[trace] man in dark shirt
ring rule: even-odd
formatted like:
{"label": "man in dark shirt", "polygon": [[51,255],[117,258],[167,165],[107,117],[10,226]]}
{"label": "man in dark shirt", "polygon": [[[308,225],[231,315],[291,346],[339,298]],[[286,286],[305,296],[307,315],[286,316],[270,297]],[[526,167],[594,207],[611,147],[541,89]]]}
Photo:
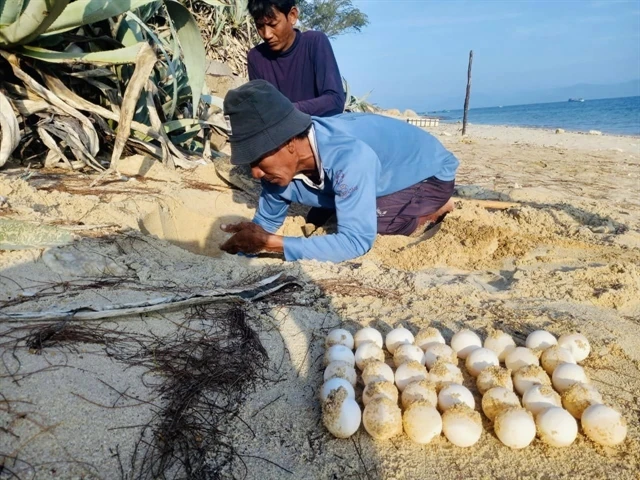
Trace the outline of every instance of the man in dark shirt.
{"label": "man in dark shirt", "polygon": [[325,117],[343,113],[345,101],[345,94],[339,69],[328,38],[321,32],[310,31],[302,32],[294,28],[297,21],[299,12],[294,0],[249,0],[248,9],[254,19],[259,34],[265,42],[250,50],[248,57],[248,71],[250,80],[263,79],[272,84],[293,103],[298,110],[311,115]]}

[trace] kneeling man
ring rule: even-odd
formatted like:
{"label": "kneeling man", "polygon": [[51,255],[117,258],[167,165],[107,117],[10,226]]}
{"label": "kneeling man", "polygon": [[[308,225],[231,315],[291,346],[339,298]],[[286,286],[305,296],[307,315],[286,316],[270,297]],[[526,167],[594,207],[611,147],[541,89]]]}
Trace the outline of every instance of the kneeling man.
{"label": "kneeling man", "polygon": [[[235,234],[220,247],[230,253],[283,252],[286,260],[310,259],[338,262],[364,255],[372,246],[377,234],[416,235],[436,226],[453,207],[452,196],[458,160],[427,132],[398,120],[372,114],[347,113],[327,118],[312,117],[294,108],[291,102],[266,81],[256,80],[228,92],[224,102],[224,110],[230,122],[231,164],[250,164],[253,177],[261,180],[263,188],[254,221],[222,226],[223,230]],[[284,221],[289,205],[293,202],[313,207],[336,209],[338,233],[308,238],[279,236],[275,234]]]}

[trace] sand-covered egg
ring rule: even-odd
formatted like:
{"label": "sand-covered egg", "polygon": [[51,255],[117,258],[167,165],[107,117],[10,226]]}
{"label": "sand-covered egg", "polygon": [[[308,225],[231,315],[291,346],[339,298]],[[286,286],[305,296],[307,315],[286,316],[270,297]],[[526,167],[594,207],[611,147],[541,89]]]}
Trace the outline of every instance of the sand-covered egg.
{"label": "sand-covered egg", "polygon": [[543,368],[537,365],[530,365],[520,369],[513,374],[513,381],[515,389],[521,396],[530,388],[535,385],[546,385],[551,386],[551,380]]}
{"label": "sand-covered egg", "polygon": [[479,336],[474,332],[468,329],[463,329],[454,334],[450,342],[451,348],[455,351],[458,358],[465,360],[470,353],[477,348],[482,348],[482,342]]}
{"label": "sand-covered egg", "polygon": [[422,381],[413,382],[407,385],[404,389],[401,395],[401,401],[402,407],[406,409],[408,406],[417,401],[421,401],[426,402],[435,408],[437,405],[438,399],[435,384],[428,380],[420,380]]}
{"label": "sand-covered egg", "polygon": [[495,352],[501,362],[503,362],[506,356],[512,349],[516,348],[516,344],[511,335],[501,330],[491,330],[486,338],[484,342],[484,348],[487,348]]}
{"label": "sand-covered egg", "polygon": [[395,328],[388,332],[385,338],[385,345],[388,351],[393,355],[399,346],[405,344],[414,344],[414,335],[407,329],[402,326],[398,326],[400,327]]}
{"label": "sand-covered egg", "polygon": [[525,342],[525,346],[530,349],[536,351],[543,351],[552,346],[557,345],[557,340],[555,336],[549,332],[542,330],[537,330],[530,333],[527,337]]}
{"label": "sand-covered egg", "polygon": [[429,380],[434,383],[438,392],[445,386],[449,384],[463,384],[463,376],[461,371],[457,366],[439,359],[433,366],[429,372]]}
{"label": "sand-covered egg", "polygon": [[521,449],[526,447],[534,440],[536,433],[536,425],[532,414],[528,411],[522,408],[516,407],[512,407],[502,411],[495,417],[494,430],[499,440],[505,445],[514,449]]}
{"label": "sand-covered egg", "polygon": [[413,441],[420,444],[427,444],[435,438],[439,436],[442,431],[442,419],[438,411],[430,404],[424,401],[417,401],[408,406],[404,412],[403,417],[403,424],[404,430],[408,437]]}
{"label": "sand-covered egg", "polygon": [[539,359],[537,354],[533,351],[525,347],[517,347],[510,351],[505,358],[505,366],[513,372],[515,372],[521,368],[531,365],[539,365]]}
{"label": "sand-covered egg", "polygon": [[415,344],[421,348],[421,349],[426,350],[429,345],[436,343],[445,344],[445,340],[439,330],[433,327],[422,328],[416,335],[415,338]]}
{"label": "sand-covered egg", "polygon": [[324,425],[331,434],[338,438],[347,438],[354,434],[359,428],[361,421],[361,411],[359,405],[354,399],[349,397],[347,390],[343,388],[340,388],[331,392],[328,397],[323,403],[322,409],[323,413],[322,417]]}
{"label": "sand-covered egg", "polygon": [[383,339],[382,335],[379,331],[374,328],[370,327],[364,327],[356,332],[354,339],[354,344],[357,349],[361,344],[368,343],[373,343],[377,345],[381,348],[383,348]]}
{"label": "sand-covered egg", "polygon": [[321,400],[325,401],[331,392],[338,389],[338,388],[343,387],[347,391],[349,398],[355,399],[355,392],[353,387],[349,381],[339,377],[335,377],[326,381],[322,386],[320,393]]}
{"label": "sand-covered egg", "polygon": [[343,345],[335,345],[330,347],[325,351],[324,360],[324,367],[333,362],[339,361],[347,363],[352,366],[356,366],[355,357],[353,351],[347,347]]}
{"label": "sand-covered egg", "polygon": [[424,352],[424,362],[430,370],[438,359],[443,359],[443,360],[453,364],[457,364],[457,356],[453,349],[449,346],[445,344],[437,343],[433,343],[427,347]]}
{"label": "sand-covered egg", "polygon": [[577,333],[562,335],[558,340],[558,345],[570,351],[576,362],[580,362],[587,358],[591,350],[590,343],[584,335]]}
{"label": "sand-covered egg", "polygon": [[590,381],[583,368],[576,364],[560,364],[554,371],[552,377],[552,382],[554,387],[558,392],[563,393],[576,383],[586,384],[591,382]]}
{"label": "sand-covered egg", "polygon": [[353,351],[354,345],[354,338],[352,334],[348,331],[344,329],[338,328],[330,331],[327,335],[325,339],[325,347],[329,348],[330,347],[336,345],[343,345]]}
{"label": "sand-covered egg", "polygon": [[492,388],[497,387],[503,387],[509,390],[514,390],[513,382],[511,372],[509,369],[498,366],[491,366],[482,370],[479,374],[476,381],[476,386],[478,390],[482,395]]}
{"label": "sand-covered egg", "polygon": [[511,390],[501,387],[494,387],[485,393],[482,398],[482,410],[489,419],[493,421],[500,412],[511,407],[520,407],[520,401],[517,395]]}
{"label": "sand-covered egg", "polygon": [[369,363],[377,361],[380,362],[384,362],[385,358],[384,351],[375,343],[370,342],[359,345],[356,350],[354,358],[356,364],[360,370],[364,370],[364,369]]}
{"label": "sand-covered egg", "polygon": [[365,406],[373,400],[380,398],[387,398],[397,404],[398,398],[398,391],[395,385],[390,382],[383,381],[379,382],[372,382],[365,386],[362,396],[362,401]]}
{"label": "sand-covered egg", "polygon": [[481,371],[490,366],[499,366],[499,360],[497,354],[492,350],[485,348],[476,348],[468,354],[465,361],[465,365],[468,373],[475,377],[479,375]]}
{"label": "sand-covered egg", "polygon": [[552,375],[555,369],[560,365],[566,363],[576,364],[576,361],[570,351],[558,345],[550,347],[543,352],[540,358],[541,365],[549,375]]}
{"label": "sand-covered egg", "polygon": [[584,433],[594,442],[606,446],[615,446],[620,444],[625,440],[627,433],[627,422],[617,410],[603,404],[594,404],[585,409],[582,415],[581,422]]}
{"label": "sand-covered egg", "polygon": [[425,380],[429,377],[426,368],[420,362],[411,361],[401,365],[396,369],[395,376],[395,381],[396,385],[401,392],[411,383],[418,381]]}
{"label": "sand-covered egg", "polygon": [[594,404],[602,404],[604,403],[602,395],[598,391],[592,384],[588,384],[576,383],[568,388],[565,392],[562,393],[562,404],[567,411],[577,419],[581,419],[584,411],[590,406]]}
{"label": "sand-covered egg", "polygon": [[334,377],[342,378],[348,381],[353,386],[355,386],[357,382],[357,375],[354,367],[347,363],[338,361],[330,363],[325,369],[323,378],[325,382]]}
{"label": "sand-covered egg", "polygon": [[366,385],[372,382],[385,381],[393,383],[395,379],[394,373],[391,367],[382,361],[372,361],[367,363],[367,364],[362,372],[363,383]]}
{"label": "sand-covered egg", "polygon": [[402,344],[396,348],[393,359],[395,364],[396,368],[402,364],[411,361],[416,361],[424,365],[424,354],[423,350],[419,347],[415,345],[411,344]]}
{"label": "sand-covered egg", "polygon": [[561,397],[550,385],[542,385],[538,384],[531,387],[523,394],[522,401],[524,408],[531,412],[534,416],[549,408],[562,406]]}
{"label": "sand-covered egg", "polygon": [[401,411],[397,404],[386,398],[379,398],[367,404],[364,410],[362,421],[366,430],[375,440],[385,440],[402,433],[402,416]]}
{"label": "sand-covered egg", "polygon": [[459,404],[449,409],[442,414],[443,431],[447,439],[453,444],[459,447],[470,447],[477,443],[482,434],[482,422],[480,413],[471,409],[467,405]]}
{"label": "sand-covered egg", "polygon": [[570,413],[563,409],[558,407],[551,407],[541,412],[536,418],[536,425],[538,434],[541,440],[552,447],[566,447],[570,445],[575,441],[578,431],[578,426],[576,420]]}
{"label": "sand-covered egg", "polygon": [[464,404],[473,410],[475,407],[475,401],[472,392],[462,385],[456,384],[451,384],[444,387],[438,394],[438,407],[441,412],[443,412],[459,404]]}

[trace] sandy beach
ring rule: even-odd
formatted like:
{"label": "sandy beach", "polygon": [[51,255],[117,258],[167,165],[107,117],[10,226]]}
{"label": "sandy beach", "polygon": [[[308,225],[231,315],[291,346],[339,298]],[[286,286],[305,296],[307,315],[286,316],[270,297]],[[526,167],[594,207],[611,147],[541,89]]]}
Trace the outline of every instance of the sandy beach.
{"label": "sandy beach", "polygon": [[[455,209],[434,238],[421,242],[405,237],[380,237],[366,256],[339,265],[314,262],[287,263],[275,258],[233,257],[218,250],[227,235],[218,229],[221,224],[252,217],[256,202],[220,179],[211,164],[190,172],[172,171],[140,157],[123,160],[120,171],[127,179],[90,187],[92,176],[54,171],[6,169],[0,179],[0,217],[56,225],[77,237],[73,244],[59,247],[0,251],[0,314],[129,304],[177,293],[236,286],[280,272],[295,277],[301,286],[246,304],[247,318],[269,355],[267,379],[249,388],[237,416],[222,428],[239,455],[220,478],[279,479],[424,479],[498,478],[637,479],[640,465],[640,138],[506,127],[471,125],[467,136],[461,137],[457,123],[428,128],[461,160]],[[470,328],[484,338],[491,327],[508,331],[521,346],[529,332],[543,328],[556,335],[578,331],[590,339],[592,350],[583,367],[606,401],[622,412],[630,428],[626,442],[615,448],[598,447],[581,432],[573,445],[564,449],[550,448],[537,439],[524,450],[511,450],[500,443],[485,415],[481,440],[469,449],[456,448],[442,436],[425,446],[414,445],[404,434],[383,442],[374,442],[362,427],[350,440],[335,440],[322,425],[318,391],[322,383],[324,335],[339,325],[352,331],[369,324],[385,333],[400,323],[414,332],[429,325],[439,328],[447,341],[461,328]],[[20,324],[0,321],[2,344],[0,368],[0,455],[6,456],[0,478],[65,478],[138,478],[130,461],[142,428],[162,404],[143,366],[132,366],[105,354],[105,345],[78,342],[50,347],[35,355],[21,343],[13,345],[6,333]],[[187,314],[187,310],[143,314],[91,324],[132,334],[171,336]],[[288,235],[302,235],[304,209],[295,208],[281,230]],[[508,209],[490,209],[475,200],[494,200],[514,203]],[[465,372],[465,384],[473,391],[478,412],[481,398],[472,379]]]}

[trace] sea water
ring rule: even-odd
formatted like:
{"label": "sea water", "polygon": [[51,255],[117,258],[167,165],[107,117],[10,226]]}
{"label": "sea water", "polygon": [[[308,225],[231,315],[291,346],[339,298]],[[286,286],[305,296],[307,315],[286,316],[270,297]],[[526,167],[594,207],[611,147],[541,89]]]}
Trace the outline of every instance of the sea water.
{"label": "sea water", "polygon": [[[560,128],[570,131],[581,131],[598,130],[604,133],[627,135],[640,135],[640,96],[610,99],[586,100],[582,102],[564,102],[469,109],[468,120],[470,124],[504,125],[547,128]],[[428,116],[439,116],[443,122],[454,122],[461,121],[463,116],[463,110],[452,110],[448,112],[429,112]],[[473,103],[473,93],[470,101]]]}

